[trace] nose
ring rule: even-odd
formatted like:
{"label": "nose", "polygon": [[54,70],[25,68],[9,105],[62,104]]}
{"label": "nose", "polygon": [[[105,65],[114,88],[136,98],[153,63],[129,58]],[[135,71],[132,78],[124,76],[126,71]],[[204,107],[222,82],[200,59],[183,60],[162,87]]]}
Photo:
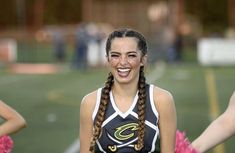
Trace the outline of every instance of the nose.
{"label": "nose", "polygon": [[128,60],[126,56],[121,56],[120,60],[120,64],[124,65],[128,63]]}

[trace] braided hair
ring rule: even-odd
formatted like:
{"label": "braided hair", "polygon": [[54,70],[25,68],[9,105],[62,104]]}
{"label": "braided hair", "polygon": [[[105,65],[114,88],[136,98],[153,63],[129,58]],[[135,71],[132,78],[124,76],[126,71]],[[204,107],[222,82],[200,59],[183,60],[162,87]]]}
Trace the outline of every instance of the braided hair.
{"label": "braided hair", "polygon": [[[138,139],[137,144],[134,145],[134,150],[139,151],[143,148],[144,144],[144,140],[145,124],[144,125],[145,119],[145,110],[146,92],[146,88],[145,90],[146,85],[144,73],[144,66],[142,66],[141,65],[139,74],[138,91],[139,89],[138,96],[138,100],[137,104],[138,110]],[[109,75],[101,92],[101,96],[100,105],[97,113],[96,120],[94,124],[93,135],[90,145],[90,150],[91,152],[95,152],[95,143],[96,141],[99,137],[101,133],[101,127],[105,117],[106,107],[107,106],[110,99],[109,94],[111,90],[113,83],[114,78],[112,74],[110,72]],[[136,31],[132,29],[122,28],[124,29],[119,29],[112,32],[109,36],[106,43],[106,54],[109,55],[109,52],[111,48],[112,40],[115,38],[131,37],[136,38],[138,44],[138,48],[142,53],[142,57],[147,54],[147,44],[145,39],[143,35]]]}

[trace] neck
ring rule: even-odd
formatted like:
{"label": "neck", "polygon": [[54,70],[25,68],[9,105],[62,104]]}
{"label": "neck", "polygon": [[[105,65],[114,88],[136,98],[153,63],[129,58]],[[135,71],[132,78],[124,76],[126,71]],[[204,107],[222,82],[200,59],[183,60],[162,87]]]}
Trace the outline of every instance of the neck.
{"label": "neck", "polygon": [[115,95],[124,96],[122,97],[131,96],[135,96],[138,89],[138,84],[123,84],[115,83],[115,81],[112,89],[113,93],[115,93]]}

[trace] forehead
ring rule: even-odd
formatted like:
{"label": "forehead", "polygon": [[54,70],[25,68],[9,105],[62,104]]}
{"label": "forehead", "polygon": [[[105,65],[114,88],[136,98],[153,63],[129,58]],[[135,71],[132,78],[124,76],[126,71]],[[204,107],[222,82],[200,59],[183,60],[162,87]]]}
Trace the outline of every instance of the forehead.
{"label": "forehead", "polygon": [[138,50],[138,48],[137,39],[133,37],[125,37],[121,38],[115,38],[112,40],[111,47],[111,51],[134,51]]}

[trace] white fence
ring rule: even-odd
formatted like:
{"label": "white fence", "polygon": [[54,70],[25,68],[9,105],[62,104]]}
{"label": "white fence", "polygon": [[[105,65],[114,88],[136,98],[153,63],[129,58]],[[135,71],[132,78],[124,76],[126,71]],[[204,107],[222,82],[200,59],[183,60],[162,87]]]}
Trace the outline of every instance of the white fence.
{"label": "white fence", "polygon": [[17,59],[17,44],[15,40],[13,39],[0,39],[0,62],[2,63],[6,63],[15,62]]}
{"label": "white fence", "polygon": [[203,38],[198,41],[198,45],[197,54],[198,60],[200,64],[205,66],[214,65],[235,65],[235,39],[209,38]]}

